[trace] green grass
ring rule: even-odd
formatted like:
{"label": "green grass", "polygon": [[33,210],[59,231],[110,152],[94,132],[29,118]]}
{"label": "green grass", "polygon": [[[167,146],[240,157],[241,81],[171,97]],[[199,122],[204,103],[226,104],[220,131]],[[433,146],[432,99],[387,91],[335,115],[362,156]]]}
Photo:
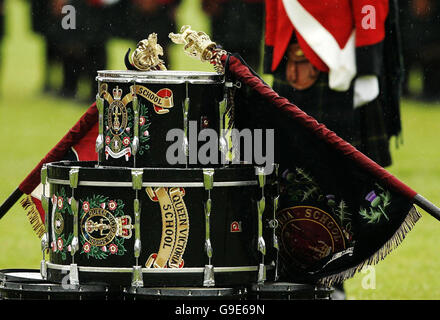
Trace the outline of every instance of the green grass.
{"label": "green grass", "polygon": [[[62,100],[41,94],[43,54],[44,43],[41,38],[30,31],[29,18],[29,8],[26,0],[6,0],[7,35],[3,41],[1,66],[0,95],[0,136],[3,142],[0,153],[0,202],[3,202],[40,160],[62,137],[89,106],[83,104]],[[436,274],[440,268],[440,257],[437,244],[440,238],[440,223],[422,211],[423,217],[401,245],[382,262],[375,267],[376,289],[365,289],[361,286],[366,274],[359,274],[345,283],[349,299],[440,299],[440,281]],[[410,101],[404,101],[402,107],[404,144],[397,149],[393,146],[394,165],[388,170],[435,204],[440,204],[439,182],[440,178],[440,145],[439,141],[440,123],[440,105],[427,105]],[[39,240],[34,234],[20,205],[16,204],[0,222],[0,269],[11,268],[38,268],[41,257]],[[185,0],[178,12],[178,25],[191,24],[195,30],[206,30],[209,34],[208,19],[201,13],[198,1]],[[181,47],[173,46],[171,50],[172,60],[168,68],[176,70],[211,70],[210,65],[202,64],[184,55]],[[118,39],[111,41],[108,46],[111,69],[124,69],[123,57],[128,46],[134,47],[134,43]],[[194,19],[195,12],[199,19]]]}

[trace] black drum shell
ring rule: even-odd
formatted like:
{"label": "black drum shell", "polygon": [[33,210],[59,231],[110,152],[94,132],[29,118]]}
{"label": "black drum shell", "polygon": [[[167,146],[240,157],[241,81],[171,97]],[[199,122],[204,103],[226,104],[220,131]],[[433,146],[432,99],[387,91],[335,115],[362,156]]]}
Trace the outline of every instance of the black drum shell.
{"label": "black drum shell", "polygon": [[[134,130],[134,115],[132,102],[126,103],[127,119],[127,127],[120,137],[118,152],[108,152],[112,150],[114,134],[111,129],[112,125],[109,120],[110,101],[104,100],[103,117],[103,137],[104,145],[98,153],[100,165],[107,166],[136,167],[174,167],[201,166],[199,159],[194,157],[190,159],[188,155],[184,156],[184,163],[169,163],[166,157],[168,148],[175,143],[181,145],[177,140],[167,141],[167,133],[173,129],[180,129],[182,134],[186,130],[188,139],[190,134],[197,139],[197,134],[203,129],[211,129],[220,134],[219,102],[223,100],[225,91],[223,76],[208,72],[188,72],[170,71],[152,72],[130,71],[98,71],[98,85],[99,95],[104,98],[103,85],[110,96],[114,100],[113,90],[119,89],[122,101],[126,95],[130,95],[133,86],[149,89],[154,94],[160,95],[162,91],[167,89],[172,93],[173,107],[158,109],[154,107],[154,99],[149,100],[140,94],[136,94],[139,104],[139,113],[140,117],[139,130],[140,147],[135,155],[133,146]],[[192,153],[197,151],[202,142],[191,139]],[[188,132],[190,120],[196,123],[196,131]],[[218,161],[209,166],[221,166],[221,156],[219,151]],[[129,150],[131,156],[125,157],[123,150]],[[188,106],[188,114],[184,116],[185,105],[186,101]],[[184,146],[181,151],[184,154]]]}
{"label": "black drum shell", "polygon": [[[112,255],[110,245],[115,249],[116,240],[106,245],[105,252],[95,251],[92,255],[85,243],[85,223],[88,219],[82,207],[94,197],[107,200],[103,202],[108,212],[113,213],[108,208],[111,201],[123,206],[123,216],[130,216],[132,226],[135,220],[133,203],[137,192],[141,205],[140,224],[142,249],[138,262],[143,268],[143,279],[146,286],[178,285],[183,286],[203,286],[203,268],[209,263],[205,250],[205,223],[204,204],[208,195],[203,185],[203,169],[173,168],[165,169],[142,168],[144,185],[151,184],[179,186],[180,182],[198,186],[184,187],[184,199],[189,219],[189,232],[183,257],[183,267],[178,270],[169,268],[146,268],[145,264],[151,254],[157,253],[163,238],[163,215],[159,203],[151,200],[147,194],[145,187],[137,191],[132,188],[131,168],[105,167],[98,167],[96,162],[60,162],[48,164],[48,179],[51,191],[51,199],[62,197],[62,202],[67,208],[63,213],[53,206],[58,206],[58,202],[50,200],[49,217],[49,234],[51,246],[48,270],[48,281],[61,282],[70,264],[75,263],[80,269],[80,283],[97,282],[116,284],[129,284],[132,276],[132,269],[136,264],[134,253],[135,234],[133,229],[130,237],[123,240],[121,245],[119,237],[118,252]],[[211,263],[214,267],[216,285],[228,286],[248,284],[256,281],[261,257],[257,249],[257,202],[261,197],[261,189],[257,184],[254,167],[245,165],[235,167],[214,169],[214,186],[210,193],[212,204],[212,212],[210,218],[210,236],[213,252]],[[73,260],[68,246],[71,241],[73,230],[73,218],[68,206],[73,193],[69,185],[69,172],[73,168],[79,168],[78,187],[74,189],[74,198],[79,201],[79,227],[80,247]],[[272,258],[270,238],[271,231],[266,223],[271,217],[271,207],[267,204],[264,222],[268,251],[265,261],[270,273]],[[99,228],[99,219],[92,222]],[[126,252],[120,255],[122,247]]]}

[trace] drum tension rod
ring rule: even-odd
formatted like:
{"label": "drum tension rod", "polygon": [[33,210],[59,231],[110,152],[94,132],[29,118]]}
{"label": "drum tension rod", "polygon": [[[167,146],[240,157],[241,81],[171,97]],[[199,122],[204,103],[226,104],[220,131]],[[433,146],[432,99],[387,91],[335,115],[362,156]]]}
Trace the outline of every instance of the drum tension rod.
{"label": "drum tension rod", "polygon": [[48,222],[49,212],[49,199],[46,195],[47,171],[47,167],[44,163],[41,170],[41,183],[43,187],[43,190],[41,198],[41,203],[44,213],[45,217],[45,231],[41,240],[41,246],[42,254],[43,258],[40,264],[40,273],[43,279],[47,279],[47,267],[45,257],[45,253],[49,246]]}
{"label": "drum tension rod", "polygon": [[212,205],[211,200],[211,191],[213,187],[213,183],[214,169],[203,169],[204,186],[207,193],[207,198],[204,204],[205,222],[205,249],[208,259],[208,263],[209,264],[205,265],[203,286],[210,287],[215,286],[214,273],[214,268],[212,264],[213,249],[212,248],[210,236],[210,218]]}
{"label": "drum tension rod", "polygon": [[136,156],[140,146],[139,135],[139,121],[140,117],[139,112],[139,106],[138,99],[136,93],[136,89],[135,80],[133,86],[130,87],[131,94],[133,95],[133,99],[132,103],[134,116],[134,135],[132,145],[132,151],[134,158],[134,167],[136,167]]}
{"label": "drum tension rod", "polygon": [[141,207],[138,191],[142,189],[143,175],[143,169],[131,169],[132,181],[132,186],[135,191],[136,196],[133,203],[134,212],[135,220],[135,232],[134,255],[136,260],[136,264],[133,268],[132,281],[132,287],[143,287],[143,282],[142,269],[139,263],[139,259],[141,251],[140,219]]}
{"label": "drum tension rod", "polygon": [[273,217],[271,221],[270,220],[269,225],[273,230],[273,247],[275,251],[275,271],[274,280],[277,281],[279,276],[278,274],[279,254],[279,245],[276,230],[279,226],[278,219],[277,221],[276,215],[279,205],[279,195],[280,191],[279,189],[278,174],[279,166],[278,164],[274,164],[274,178],[272,184],[273,185],[275,185],[275,191],[273,197]]}
{"label": "drum tension rod", "polygon": [[266,182],[266,177],[264,167],[258,167],[256,168],[258,179],[258,183],[261,190],[261,199],[257,202],[258,222],[258,244],[257,249],[261,254],[261,262],[258,269],[258,284],[263,284],[266,279],[266,268],[264,264],[264,258],[266,254],[266,246],[265,241],[263,237],[263,215],[265,208],[265,198],[264,189]]}
{"label": "drum tension rod", "polygon": [[104,119],[103,121],[104,113],[104,99],[100,97],[100,96],[99,92],[96,96],[96,106],[98,110],[99,114],[98,120],[99,128],[98,134],[95,145],[95,150],[98,155],[98,164],[102,163],[101,151],[104,147],[104,133],[103,129],[104,123],[103,125]]}
{"label": "drum tension rod", "polygon": [[73,218],[73,238],[71,244],[71,250],[72,262],[70,265],[70,272],[69,277],[71,285],[75,286],[79,285],[79,278],[78,267],[75,263],[75,255],[79,248],[78,230],[78,226],[79,222],[78,219],[79,209],[78,202],[75,198],[75,190],[78,186],[79,172],[79,167],[73,167],[69,172],[69,176],[70,186],[72,190],[71,207],[74,215]]}

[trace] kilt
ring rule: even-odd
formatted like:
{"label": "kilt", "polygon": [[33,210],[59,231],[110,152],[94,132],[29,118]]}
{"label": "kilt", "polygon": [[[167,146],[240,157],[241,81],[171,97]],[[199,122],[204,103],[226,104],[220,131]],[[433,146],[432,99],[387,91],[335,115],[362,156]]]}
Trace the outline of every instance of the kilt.
{"label": "kilt", "polygon": [[353,108],[353,86],[348,90],[344,92],[340,92],[332,90],[328,87],[328,74],[321,72],[317,81],[312,87],[304,90],[295,90],[285,79],[284,71],[285,69],[285,61],[283,61],[274,73],[274,78],[273,89],[281,96],[286,98],[306,113],[311,116],[351,144],[363,153],[383,167],[389,166],[392,162],[389,147],[389,137],[387,133],[386,123],[380,97],[367,104],[357,108]]}

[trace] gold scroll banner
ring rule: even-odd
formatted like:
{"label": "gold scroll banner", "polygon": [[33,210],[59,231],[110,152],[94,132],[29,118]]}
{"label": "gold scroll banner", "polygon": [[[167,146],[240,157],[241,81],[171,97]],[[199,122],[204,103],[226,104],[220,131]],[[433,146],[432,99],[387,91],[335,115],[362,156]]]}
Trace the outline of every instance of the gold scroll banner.
{"label": "gold scroll banner", "polygon": [[[130,93],[126,94],[122,100],[124,106],[133,101],[134,94],[141,96],[153,104],[155,108],[156,113],[166,113],[170,111],[166,110],[174,106],[173,98],[173,94],[171,90],[167,88],[164,88],[155,93],[149,89],[144,86],[138,85],[134,85],[130,87]],[[108,86],[105,82],[100,88],[99,96],[103,96],[103,97],[110,105],[114,99],[108,91]]]}
{"label": "gold scroll banner", "polygon": [[[160,90],[156,93],[145,87],[140,85],[135,86],[136,90],[136,94],[139,95],[143,97],[154,105],[159,107],[168,109],[173,107],[174,106],[173,99],[173,94],[171,90],[165,88]],[[169,96],[163,96],[165,97],[160,96],[160,93],[167,91],[169,94]]]}
{"label": "gold scroll banner", "polygon": [[189,235],[189,218],[186,206],[183,200],[184,192],[183,188],[171,188],[168,193],[168,189],[162,187],[153,189],[147,186],[146,191],[151,200],[159,202],[162,219],[162,234],[158,254],[154,253],[149,256],[145,265],[148,268],[162,268],[167,267],[178,268],[183,266],[183,255],[185,251]]}

